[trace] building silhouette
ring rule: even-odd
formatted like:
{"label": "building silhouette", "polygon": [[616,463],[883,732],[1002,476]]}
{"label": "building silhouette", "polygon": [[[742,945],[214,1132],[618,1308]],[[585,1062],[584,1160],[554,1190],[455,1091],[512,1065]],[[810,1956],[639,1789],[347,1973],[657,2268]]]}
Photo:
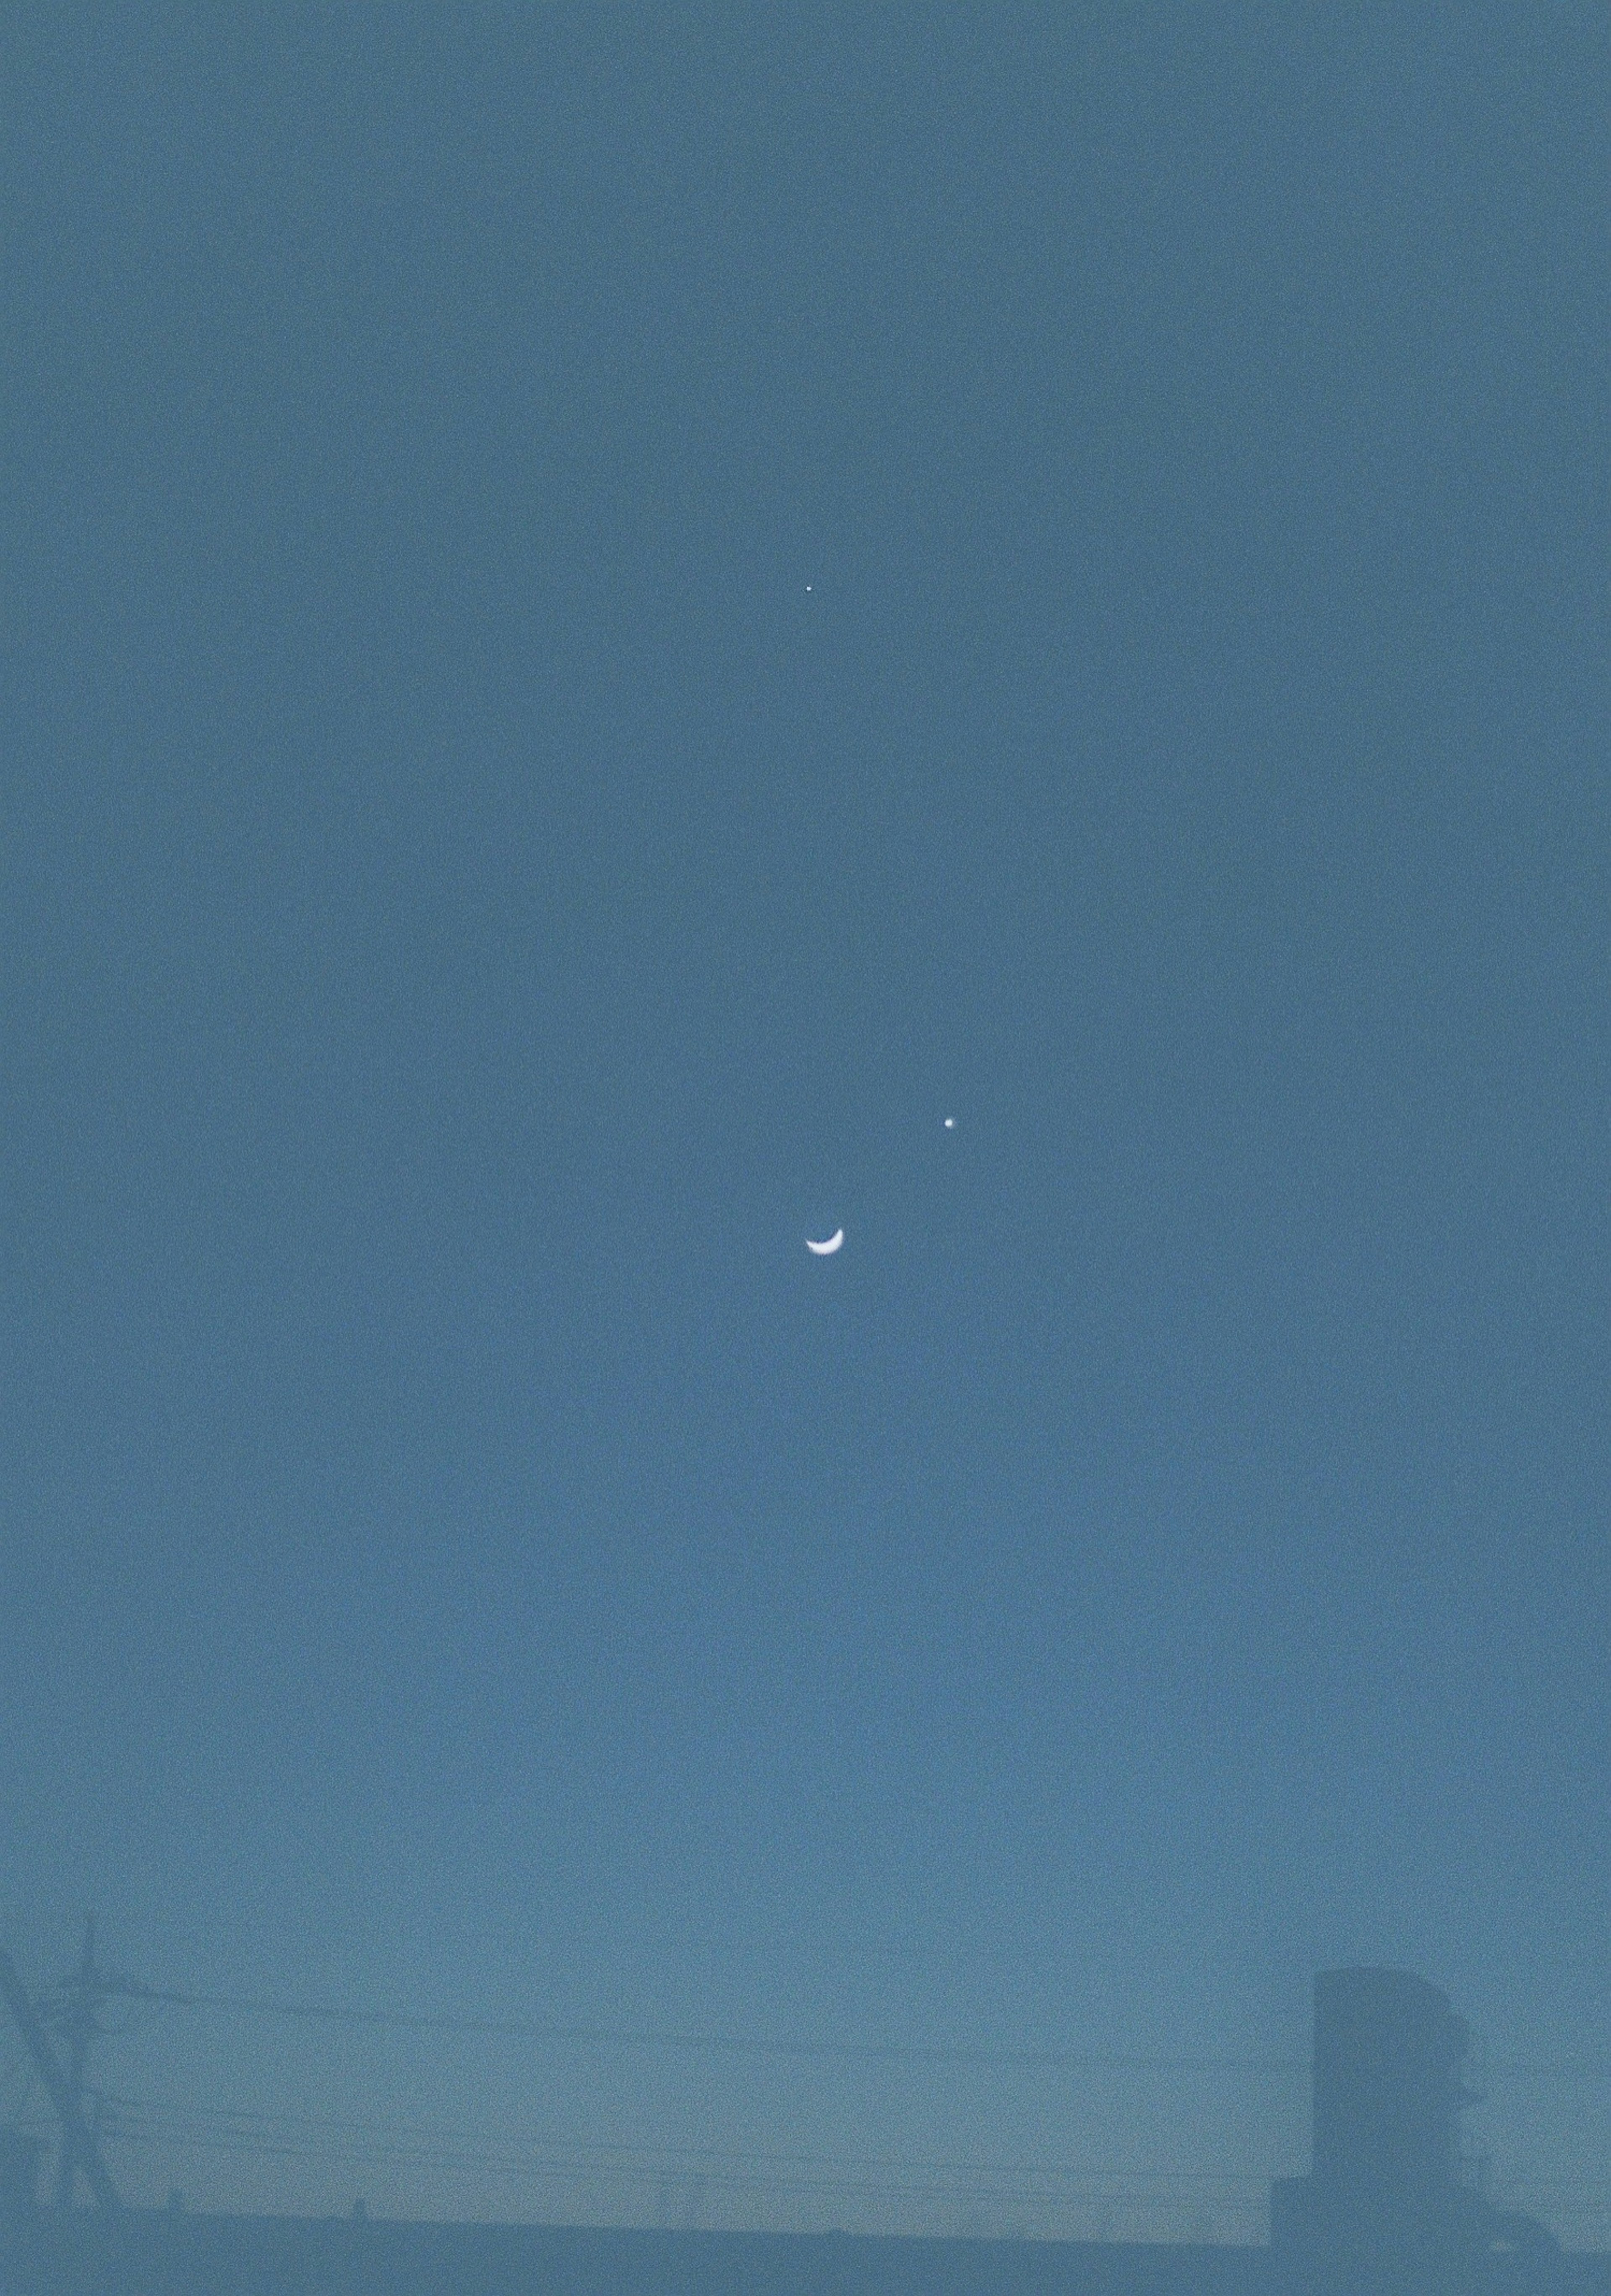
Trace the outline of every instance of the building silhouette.
{"label": "building silhouette", "polygon": [[1442,1992],[1421,1978],[1396,1970],[1362,1968],[1323,1972],[1315,1980],[1313,2070],[1313,2161],[1308,2177],[1278,2180],[1272,2192],[1272,2249],[1280,2283],[1298,2296],[1465,2296],[1490,2287],[1550,2289],[1568,2284],[1558,2244],[1533,2219],[1492,2209],[1461,2153],[1460,2115],[1476,2097],[1465,2083],[1469,2033]]}

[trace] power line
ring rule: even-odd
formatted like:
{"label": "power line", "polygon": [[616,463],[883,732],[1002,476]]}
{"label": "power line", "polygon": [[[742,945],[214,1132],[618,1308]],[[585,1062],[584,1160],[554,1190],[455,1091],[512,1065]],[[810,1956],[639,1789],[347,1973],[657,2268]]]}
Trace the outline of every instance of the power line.
{"label": "power line", "polygon": [[1263,2189],[1269,2177],[1216,2171],[1077,2167],[1056,2162],[912,2159],[725,2148],[702,2144],[638,2144],[619,2140],[542,2140],[499,2144],[438,2124],[410,2125],[245,2107],[193,2105],[108,2095],[119,2136],[151,2136],[169,2128],[181,2135],[191,2125],[237,2135],[248,2144],[262,2136],[354,2142],[387,2150],[416,2147],[482,2161],[521,2162],[560,2154],[585,2156],[568,2161],[565,2173],[601,2161],[655,2168],[733,2164],[750,2170],[782,2167],[917,2175],[1147,2185]]}
{"label": "power line", "polygon": [[1068,2227],[1095,2212],[1214,2210],[1218,2221],[1250,2219],[1259,2214],[1268,2180],[1231,2172],[1072,2167],[1051,2163],[920,2160],[740,2151],[706,2145],[655,2145],[545,2138],[500,2142],[439,2128],[409,2128],[220,2107],[186,2107],[118,2099],[110,2133],[119,2144],[159,2152],[215,2153],[264,2161],[316,2161],[385,2171],[473,2176],[615,2193],[617,2199],[656,2183],[681,2190],[691,2182],[734,2200],[845,2206],[1009,2209],[1029,2211]]}
{"label": "power line", "polygon": [[[1309,2059],[1252,2055],[1129,2054],[962,2045],[838,2042],[611,2028],[540,2020],[484,2018],[337,2005],[252,1996],[191,1993],[141,1988],[140,1998],[164,2005],[374,2029],[530,2040],[561,2045],[855,2062],[1176,2074],[1231,2072],[1271,2077],[1309,2076]],[[1591,2083],[1611,2081],[1611,2062],[1558,2064],[1503,2060],[1484,2064],[1482,2079]]]}
{"label": "power line", "polygon": [[1149,2055],[956,2045],[921,2045],[810,2041],[654,2030],[632,2030],[543,2021],[470,2018],[380,2009],[358,2009],[253,1997],[151,1990],[143,1997],[167,2005],[401,2031],[429,2031],[598,2047],[642,2048],[806,2060],[1148,2072],[1159,2074],[1236,2072],[1276,2075],[1307,2074],[1306,2061],[1255,2057]]}

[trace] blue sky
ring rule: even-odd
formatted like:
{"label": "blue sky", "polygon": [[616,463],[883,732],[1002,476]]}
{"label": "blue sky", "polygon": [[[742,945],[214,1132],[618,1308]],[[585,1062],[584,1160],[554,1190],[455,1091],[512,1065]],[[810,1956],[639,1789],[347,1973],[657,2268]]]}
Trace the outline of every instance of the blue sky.
{"label": "blue sky", "polygon": [[[1167,7],[375,11],[53,12],[5,34],[0,1498],[4,1937],[37,1983],[65,1965],[93,1904],[110,1960],[178,1990],[755,2040],[1224,2060],[1212,2073],[733,2056],[143,2012],[97,2062],[125,2109],[124,2182],[214,2203],[726,2219],[1247,2227],[1261,2178],[1303,2163],[1307,1990],[1317,1966],[1394,1961],[1444,1984],[1500,2066],[1607,2062],[1607,1160],[1603,15],[1595,9]],[[1522,2196],[1586,2240],[1606,2194],[1607,2088],[1499,2074],[1473,2126]],[[340,2123],[290,2160],[152,2134],[159,2101]],[[362,2159],[356,2125],[452,2127],[482,2166]],[[1012,2199],[956,2162],[1113,2174],[1116,2198]],[[487,2166],[522,2144],[552,2176]]]}

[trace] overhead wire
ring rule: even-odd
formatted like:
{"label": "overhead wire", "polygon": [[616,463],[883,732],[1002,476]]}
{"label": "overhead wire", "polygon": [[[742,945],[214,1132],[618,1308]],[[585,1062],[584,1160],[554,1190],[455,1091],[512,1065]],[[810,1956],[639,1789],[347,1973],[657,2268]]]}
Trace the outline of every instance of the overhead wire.
{"label": "overhead wire", "polygon": [[196,1994],[147,1988],[141,1997],[159,2005],[402,2031],[434,2032],[601,2047],[642,2048],[793,2059],[1010,2068],[1139,2071],[1162,2074],[1234,2072],[1285,2075],[1307,2073],[1305,2061],[1241,2056],[1139,2054],[978,2045],[839,2042],[768,2037],[617,2029],[578,2023],[345,2007],[251,1996]]}
{"label": "overhead wire", "polygon": [[[155,2005],[399,2031],[435,2032],[579,2046],[855,2062],[1156,2073],[1228,2073],[1308,2077],[1313,2066],[1307,2058],[1251,2054],[1124,2053],[981,2045],[855,2042],[601,2027],[585,2023],[355,2007],[263,1997],[141,1988],[139,1998]],[[1567,2064],[1501,2060],[1483,2063],[1482,2079],[1592,2083],[1611,2080],[1611,2062]]]}

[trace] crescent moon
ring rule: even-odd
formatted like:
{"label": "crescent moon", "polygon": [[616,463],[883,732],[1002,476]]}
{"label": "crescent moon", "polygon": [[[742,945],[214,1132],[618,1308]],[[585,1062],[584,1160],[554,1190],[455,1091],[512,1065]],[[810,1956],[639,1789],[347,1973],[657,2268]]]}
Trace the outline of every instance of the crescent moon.
{"label": "crescent moon", "polygon": [[817,1256],[827,1256],[838,1250],[844,1242],[844,1231],[841,1226],[829,1240],[820,1241],[806,1238],[807,1250]]}

